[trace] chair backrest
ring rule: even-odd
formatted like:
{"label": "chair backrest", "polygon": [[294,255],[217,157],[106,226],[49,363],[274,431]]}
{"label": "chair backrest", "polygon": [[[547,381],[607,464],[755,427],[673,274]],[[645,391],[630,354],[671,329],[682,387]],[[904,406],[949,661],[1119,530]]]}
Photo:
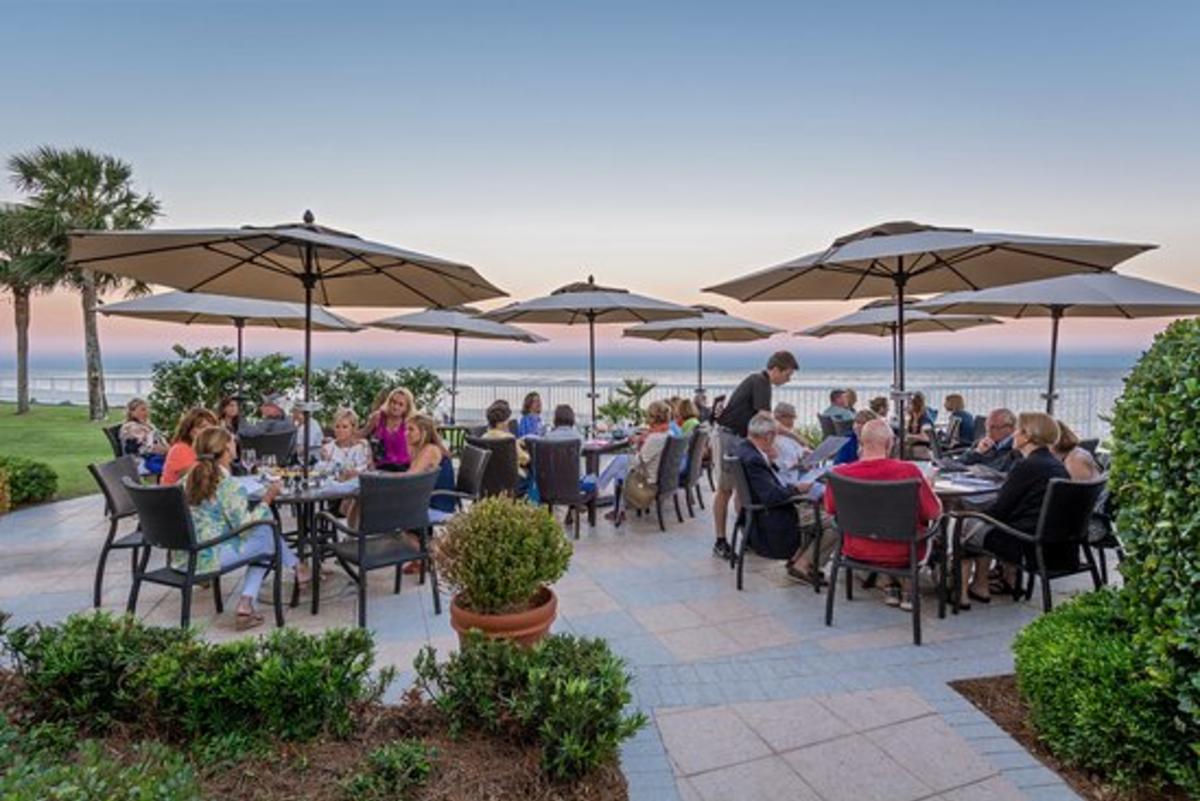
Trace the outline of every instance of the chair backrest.
{"label": "chair backrest", "polygon": [[840,530],[854,536],[887,541],[908,541],[916,538],[918,531],[917,519],[920,479],[916,478],[894,481],[868,481],[847,477],[831,471],[827,476],[829,483],[827,491],[833,493],[835,504],[835,519]]}
{"label": "chair backrest", "polygon": [[833,419],[826,415],[818,413],[817,415],[823,439],[836,435],[836,431]]}
{"label": "chair backrest", "polygon": [[420,473],[390,473],[370,471],[360,475],[360,489],[359,498],[360,514],[358,531],[368,534],[382,534],[400,531],[413,531],[428,528],[430,501],[438,476],[437,469]]}
{"label": "chair backrest", "polygon": [[929,448],[933,458],[936,459],[942,459],[944,455],[944,444],[936,431],[929,437]]}
{"label": "chair backrest", "polygon": [[478,424],[467,427],[468,439],[474,437],[476,438],[481,437],[487,432],[488,428],[487,424]]}
{"label": "chair backrest", "polygon": [[481,495],[483,480],[487,465],[492,455],[491,451],[472,445],[464,445],[461,449],[459,456],[459,467],[456,480],[456,491],[463,493],[477,500]]}
{"label": "chair backrest", "polygon": [[182,485],[143,485],[133,479],[127,478],[121,480],[137,512],[139,525],[144,541],[154,547],[186,551],[197,549],[195,532],[190,511]]}
{"label": "chair backrest", "polygon": [[532,438],[526,441],[531,448],[532,464],[539,494],[543,503],[577,503],[580,497],[581,459],[582,442],[578,439],[556,439]]}
{"label": "chair backrest", "polygon": [[243,450],[253,449],[260,463],[265,456],[273,455],[278,465],[283,466],[288,464],[292,456],[296,431],[284,431],[239,436],[239,447]]}
{"label": "chair backrest", "polygon": [[974,443],[977,443],[986,436],[986,416],[978,415],[974,415]]}
{"label": "chair backrest", "polygon": [[696,487],[702,474],[705,450],[710,436],[708,428],[703,424],[695,427],[689,439],[688,446],[687,472],[683,482],[684,487]]}
{"label": "chair backrest", "polygon": [[452,456],[458,456],[465,442],[466,436],[466,430],[459,426],[454,425],[450,426],[439,426],[439,433],[443,443]]}
{"label": "chair backrest", "polygon": [[853,432],[853,419],[844,419],[839,418],[831,420],[833,427],[833,434],[836,436],[846,436]]}
{"label": "chair backrest", "polygon": [[684,454],[688,446],[688,439],[683,437],[668,436],[659,462],[656,481],[656,489],[659,496],[669,495],[680,487],[680,468]]}
{"label": "chair backrest", "polygon": [[124,455],[119,433],[122,424],[118,423],[113,425],[104,426],[102,430],[113,452],[115,458],[119,458]]}
{"label": "chair backrest", "polygon": [[467,444],[490,451],[491,456],[484,471],[480,489],[481,497],[490,497],[503,494],[514,495],[520,478],[516,439],[510,438],[496,438],[468,437]]}
{"label": "chair backrest", "polygon": [[1079,441],[1079,447],[1087,451],[1094,457],[1095,457],[1100,442],[1098,438],[1090,438]]}
{"label": "chair backrest", "polygon": [[88,469],[98,485],[105,499],[106,515],[111,519],[119,519],[137,513],[132,500],[122,481],[127,478],[136,483],[139,479],[136,459],[132,456],[122,456],[108,462],[89,464]]}
{"label": "chair backrest", "polygon": [[945,439],[946,444],[951,447],[958,445],[959,434],[961,429],[961,418],[952,414],[948,422]]}
{"label": "chair backrest", "polygon": [[1060,478],[1050,479],[1043,501],[1035,537],[1047,543],[1083,543],[1087,542],[1088,526],[1107,481],[1104,476],[1090,481],[1076,481]]}
{"label": "chair backrest", "polygon": [[725,469],[732,475],[735,493],[739,507],[753,511],[760,507],[754,501],[750,491],[749,482],[743,463],[738,456],[724,455],[722,459]]}

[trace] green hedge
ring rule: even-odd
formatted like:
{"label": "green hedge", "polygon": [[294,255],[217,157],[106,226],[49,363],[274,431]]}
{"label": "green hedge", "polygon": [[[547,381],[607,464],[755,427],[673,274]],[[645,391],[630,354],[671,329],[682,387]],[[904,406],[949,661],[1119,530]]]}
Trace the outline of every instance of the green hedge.
{"label": "green hedge", "polygon": [[55,471],[45,463],[19,456],[0,456],[0,470],[7,475],[9,502],[13,507],[31,503],[38,503],[51,499],[58,490],[58,477]]}
{"label": "green hedge", "polygon": [[1175,698],[1179,711],[1191,721],[1187,735],[1200,755],[1200,320],[1178,320],[1160,334],[1132,371],[1115,408],[1112,429],[1114,447],[1110,482],[1118,512],[1117,527],[1127,553],[1120,569],[1127,587],[1137,647],[1147,655],[1149,678]]}
{"label": "green hedge", "polygon": [[1134,640],[1133,628],[1126,619],[1121,593],[1105,590],[1083,595],[1033,622],[1018,635],[1014,646],[1018,687],[1030,706],[1032,721],[1040,737],[1057,756],[1072,764],[1103,774],[1120,788],[1147,785],[1159,786],[1171,780],[1195,794],[1200,792],[1200,776],[1196,755],[1187,744],[1186,723],[1175,711],[1171,696],[1149,679],[1145,659]]}

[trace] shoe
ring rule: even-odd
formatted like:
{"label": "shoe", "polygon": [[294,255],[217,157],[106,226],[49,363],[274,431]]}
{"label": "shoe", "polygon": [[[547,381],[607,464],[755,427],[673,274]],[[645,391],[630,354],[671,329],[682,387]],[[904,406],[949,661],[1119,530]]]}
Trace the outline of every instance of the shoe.
{"label": "shoe", "polygon": [[975,592],[973,589],[968,589],[967,594],[970,599],[981,604],[989,604],[991,600],[990,596],[984,596]]}
{"label": "shoe", "polygon": [[900,588],[894,584],[885,588],[883,601],[887,606],[896,607],[901,605],[901,595]]}
{"label": "shoe", "polygon": [[731,556],[731,549],[727,539],[717,539],[713,545],[712,552],[713,556],[722,559],[729,559]]}
{"label": "shoe", "polygon": [[906,595],[899,603],[899,607],[902,611],[911,612],[913,609],[913,604],[911,595]]}
{"label": "shoe", "polygon": [[[789,577],[798,582],[811,585],[814,583],[814,574],[809,571],[803,571],[799,569],[793,564],[789,563],[786,567],[786,572]],[[815,580],[818,587],[828,585],[823,574],[818,571],[815,576]]]}

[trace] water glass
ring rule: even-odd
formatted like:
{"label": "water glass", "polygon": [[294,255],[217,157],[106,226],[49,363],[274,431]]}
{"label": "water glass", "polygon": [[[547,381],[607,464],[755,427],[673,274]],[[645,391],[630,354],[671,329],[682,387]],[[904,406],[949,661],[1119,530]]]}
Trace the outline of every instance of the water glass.
{"label": "water glass", "polygon": [[241,456],[240,460],[243,467],[247,474],[253,474],[257,465],[257,455],[255,450],[251,448],[243,448],[241,452]]}
{"label": "water glass", "polygon": [[272,470],[277,467],[277,460],[275,454],[266,454],[264,457],[264,465],[267,469]]}

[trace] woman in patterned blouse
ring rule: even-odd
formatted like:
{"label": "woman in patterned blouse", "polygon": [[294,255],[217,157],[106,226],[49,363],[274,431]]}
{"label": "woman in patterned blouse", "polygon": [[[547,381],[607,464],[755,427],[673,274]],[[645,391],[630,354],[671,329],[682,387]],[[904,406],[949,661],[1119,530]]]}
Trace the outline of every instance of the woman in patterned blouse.
{"label": "woman in patterned blouse", "polygon": [[[185,489],[198,543],[202,545],[252,521],[271,519],[270,506],[278,494],[280,485],[272,484],[259,504],[251,509],[248,494],[237,482],[228,480],[235,455],[235,439],[223,426],[204,429],[196,438],[194,446],[198,460],[187,474]],[[276,546],[273,528],[263,525],[245,531],[239,537],[200,550],[196,562],[196,573],[215,572],[219,567],[257,556],[271,556]],[[254,604],[267,570],[264,566],[250,565],[246,570],[236,618],[239,631],[263,623],[263,616],[255,610]],[[283,567],[295,570],[298,582],[303,586],[311,580],[309,566],[300,563],[292,550],[281,543],[280,561]],[[171,552],[171,566],[178,570],[187,570],[187,556],[179,552]]]}

